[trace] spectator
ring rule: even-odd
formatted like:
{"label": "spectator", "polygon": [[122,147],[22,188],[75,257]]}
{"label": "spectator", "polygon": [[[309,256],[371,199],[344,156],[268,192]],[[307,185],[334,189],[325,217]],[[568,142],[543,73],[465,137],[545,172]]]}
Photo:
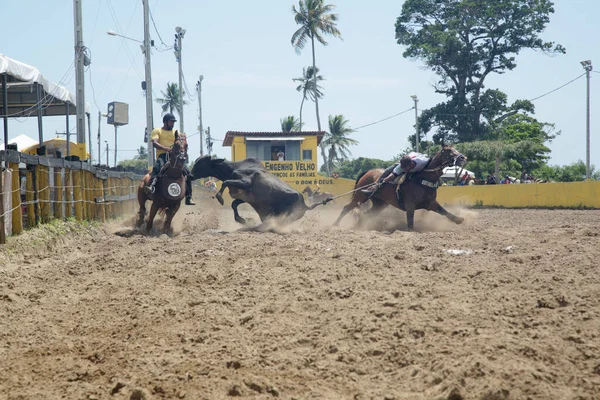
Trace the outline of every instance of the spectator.
{"label": "spectator", "polygon": [[467,185],[470,179],[468,172],[465,172],[463,176],[461,177],[459,181],[459,185],[462,186]]}
{"label": "spectator", "polygon": [[498,183],[494,173],[492,172],[490,172],[487,177],[486,182],[486,184],[496,184]]}
{"label": "spectator", "polygon": [[502,179],[500,183],[503,184],[511,184],[512,182],[512,181],[509,176],[510,175],[505,175],[504,179]]}
{"label": "spectator", "polygon": [[285,157],[285,155],[283,151],[281,150],[279,150],[278,154],[277,152],[277,157],[278,161],[284,161]]}

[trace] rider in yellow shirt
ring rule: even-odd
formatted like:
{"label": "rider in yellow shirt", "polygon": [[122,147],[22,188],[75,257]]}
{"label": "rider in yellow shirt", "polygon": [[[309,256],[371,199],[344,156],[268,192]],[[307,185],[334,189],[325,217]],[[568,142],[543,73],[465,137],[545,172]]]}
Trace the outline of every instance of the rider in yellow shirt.
{"label": "rider in yellow shirt", "polygon": [[[174,124],[177,120],[173,114],[168,113],[163,116],[163,127],[153,129],[151,135],[151,141],[156,151],[156,161],[151,173],[149,190],[152,194],[154,192],[158,174],[167,161],[167,155],[174,143],[175,143],[177,131],[173,130]],[[186,178],[186,195],[185,204],[188,205],[196,205],[191,198],[192,194],[191,175],[188,167],[185,166],[184,171]]]}

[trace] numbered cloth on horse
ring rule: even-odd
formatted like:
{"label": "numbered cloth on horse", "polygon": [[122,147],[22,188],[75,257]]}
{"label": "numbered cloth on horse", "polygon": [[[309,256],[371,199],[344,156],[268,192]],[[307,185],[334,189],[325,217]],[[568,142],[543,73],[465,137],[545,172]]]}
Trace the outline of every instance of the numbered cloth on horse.
{"label": "numbered cloth on horse", "polygon": [[249,203],[258,214],[262,222],[272,217],[281,217],[284,221],[289,222],[299,219],[304,215],[305,211],[315,207],[307,207],[301,194],[266,170],[260,161],[251,158],[236,162],[227,161],[223,159],[212,159],[209,155],[197,158],[192,168],[192,175],[194,179],[212,176],[223,182],[220,190],[215,197],[223,204],[222,194],[225,188],[229,188],[229,194],[234,200],[232,204],[235,221],[242,223],[247,222],[239,214],[237,208],[242,203]]}

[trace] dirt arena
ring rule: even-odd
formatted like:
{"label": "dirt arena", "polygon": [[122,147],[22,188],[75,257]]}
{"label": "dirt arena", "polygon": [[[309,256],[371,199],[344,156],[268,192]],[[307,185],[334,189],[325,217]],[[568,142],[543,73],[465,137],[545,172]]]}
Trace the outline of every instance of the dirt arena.
{"label": "dirt arena", "polygon": [[[32,231],[10,241],[0,255],[0,399],[225,399],[235,397],[269,399],[518,399],[600,399],[600,211],[546,210],[457,210],[467,221],[459,227],[434,214],[416,213],[416,233],[394,229],[390,221],[405,220],[402,212],[387,212],[377,229],[354,230],[350,214],[339,228],[331,228],[342,204],[316,208],[295,224],[276,233],[243,232],[233,220],[231,209],[209,199],[193,207],[184,207],[176,217],[176,237],[139,235],[129,227],[130,220],[71,232],[69,224],[57,227],[59,238],[42,237]],[[243,215],[257,217],[245,208]]]}

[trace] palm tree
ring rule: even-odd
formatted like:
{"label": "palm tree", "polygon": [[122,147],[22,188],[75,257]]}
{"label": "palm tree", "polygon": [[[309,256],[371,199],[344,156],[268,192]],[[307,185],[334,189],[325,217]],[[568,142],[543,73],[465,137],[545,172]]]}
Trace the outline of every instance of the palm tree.
{"label": "palm tree", "polygon": [[348,120],[344,119],[343,115],[329,115],[329,132],[320,144],[323,148],[328,147],[328,167],[325,167],[330,171],[333,169],[335,161],[340,162],[348,160],[351,153],[348,148],[349,146],[358,144],[358,141],[347,136],[356,131],[347,126]]}
{"label": "palm tree", "polygon": [[293,82],[300,82],[296,89],[297,91],[302,93],[302,99],[300,109],[300,114],[299,118],[300,122],[300,127],[302,127],[302,116],[303,104],[306,99],[309,98],[313,101],[317,98],[322,98],[323,96],[322,87],[317,84],[316,89],[315,88],[313,76],[313,71],[315,71],[317,76],[316,77],[317,82],[325,79],[320,75],[318,75],[320,69],[316,68],[314,69],[310,66],[303,69],[303,76],[299,78],[293,78]]}
{"label": "palm tree", "polygon": [[281,119],[280,120],[282,132],[295,132],[300,131],[300,125],[299,121],[295,116],[291,115],[288,116]]}
{"label": "palm tree", "polygon": [[[313,68],[316,72],[315,39],[324,45],[328,44],[324,38],[324,34],[332,35],[341,39],[341,34],[336,26],[337,14],[330,13],[336,6],[323,4],[323,0],[299,0],[298,9],[293,5],[292,9],[295,21],[301,27],[292,35],[291,42],[298,54],[303,49],[309,38],[311,43]],[[321,127],[318,103],[318,97],[315,97],[316,114],[318,127],[318,131],[321,131]],[[330,174],[325,154],[324,148],[321,147],[322,154],[326,168],[327,173]],[[317,74],[313,74],[314,83],[314,87],[317,88]]]}
{"label": "palm tree", "polygon": [[[179,98],[179,86],[175,83],[167,83],[167,87],[166,91],[161,91],[163,98],[157,98],[155,101],[160,104],[163,112],[163,114],[167,112],[173,113],[173,109],[177,111],[178,115],[181,115],[181,112]],[[187,106],[187,102],[184,99],[183,104]],[[182,93],[185,94],[185,92]]]}

